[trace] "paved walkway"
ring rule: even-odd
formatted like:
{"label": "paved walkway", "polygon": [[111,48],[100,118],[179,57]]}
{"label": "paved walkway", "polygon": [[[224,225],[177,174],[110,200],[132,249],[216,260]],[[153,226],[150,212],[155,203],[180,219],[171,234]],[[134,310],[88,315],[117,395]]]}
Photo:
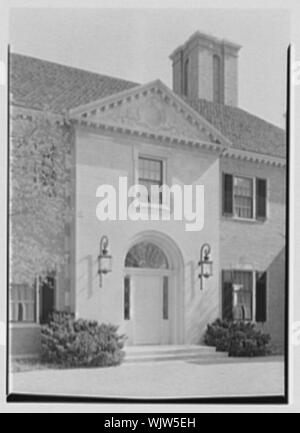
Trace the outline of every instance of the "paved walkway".
{"label": "paved walkway", "polygon": [[13,374],[11,378],[11,392],[44,394],[107,397],[162,397],[204,397],[284,395],[284,364],[281,357],[268,358],[235,360],[229,359],[225,362],[218,362],[213,364],[194,361],[170,361],[140,364],[124,364],[120,367],[91,369],[55,370],[43,370],[18,373]]}

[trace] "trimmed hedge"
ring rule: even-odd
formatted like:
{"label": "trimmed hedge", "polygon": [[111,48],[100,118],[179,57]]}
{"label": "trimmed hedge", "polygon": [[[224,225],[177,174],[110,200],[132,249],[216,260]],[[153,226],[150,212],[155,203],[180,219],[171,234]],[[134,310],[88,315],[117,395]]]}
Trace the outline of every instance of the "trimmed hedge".
{"label": "trimmed hedge", "polygon": [[266,356],[271,353],[270,347],[271,337],[267,334],[255,329],[255,325],[251,323],[223,321],[219,319],[212,324],[208,325],[204,340],[206,345],[216,347],[216,351],[227,352],[230,357],[245,357]]}
{"label": "trimmed hedge", "polygon": [[122,350],[124,346],[125,337],[118,335],[116,326],[109,324],[99,324],[98,322],[79,319],[76,320],[74,314],[66,312],[54,312],[50,317],[48,323],[42,326],[41,330],[42,344],[42,351],[41,358],[43,362],[65,367],[101,367],[116,366],[121,364],[124,358],[124,353]]}
{"label": "trimmed hedge", "polygon": [[216,321],[211,324],[207,326],[207,330],[205,334],[204,340],[205,344],[212,347],[216,347],[218,346],[220,351],[226,351],[227,347],[223,350],[221,350],[221,346],[225,345],[226,347],[226,342],[228,338],[230,323],[231,322],[224,321],[217,319]]}
{"label": "trimmed hedge", "polygon": [[271,338],[269,334],[265,334],[260,331],[253,329],[250,333],[238,331],[233,332],[230,338],[229,347],[228,352],[230,357],[251,357],[266,356],[271,354],[270,344]]}

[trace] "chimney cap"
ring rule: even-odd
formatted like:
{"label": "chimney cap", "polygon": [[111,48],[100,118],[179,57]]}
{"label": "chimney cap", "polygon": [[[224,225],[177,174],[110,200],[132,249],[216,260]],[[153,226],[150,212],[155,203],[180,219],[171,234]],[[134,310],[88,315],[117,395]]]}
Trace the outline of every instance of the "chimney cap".
{"label": "chimney cap", "polygon": [[197,31],[191,35],[189,39],[183,44],[174,50],[170,56],[170,60],[174,60],[177,54],[187,49],[188,46],[195,42],[200,44],[204,43],[206,46],[210,44],[214,47],[218,46],[222,46],[226,49],[227,48],[235,55],[237,55],[238,51],[243,47],[226,39],[222,39]]}

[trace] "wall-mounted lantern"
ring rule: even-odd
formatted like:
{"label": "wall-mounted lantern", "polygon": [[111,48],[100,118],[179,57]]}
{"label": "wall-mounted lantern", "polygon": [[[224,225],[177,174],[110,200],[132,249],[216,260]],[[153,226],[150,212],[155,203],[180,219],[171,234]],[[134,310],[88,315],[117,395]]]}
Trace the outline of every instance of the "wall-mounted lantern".
{"label": "wall-mounted lantern", "polygon": [[206,243],[202,245],[200,253],[200,260],[199,264],[200,268],[200,272],[199,276],[200,280],[200,289],[203,290],[203,281],[213,275],[213,262],[210,260],[211,248],[209,244]]}
{"label": "wall-mounted lantern", "polygon": [[100,252],[98,258],[98,272],[100,279],[100,287],[102,287],[102,276],[112,271],[112,256],[108,254],[108,249],[109,241],[107,236],[103,236],[101,239],[100,244]]}

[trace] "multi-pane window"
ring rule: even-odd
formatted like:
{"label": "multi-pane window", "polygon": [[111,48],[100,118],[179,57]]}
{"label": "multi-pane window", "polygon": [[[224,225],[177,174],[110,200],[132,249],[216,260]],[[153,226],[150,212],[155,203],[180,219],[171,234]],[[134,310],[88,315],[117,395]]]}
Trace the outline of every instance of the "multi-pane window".
{"label": "multi-pane window", "polygon": [[243,218],[252,219],[253,217],[253,181],[251,178],[241,177],[234,177],[233,182],[233,188],[234,210],[234,215],[239,218]]}
{"label": "multi-pane window", "polygon": [[[157,160],[143,157],[139,157],[139,184],[145,186],[148,192],[148,198],[149,204],[151,201],[151,187],[154,186],[161,187],[163,184],[163,163],[161,160]],[[160,205],[162,202],[162,194],[160,193],[157,200]]]}
{"label": "multi-pane window", "polygon": [[32,323],[36,322],[36,290],[34,286],[30,286],[23,284],[13,284],[10,289],[10,321],[15,322],[28,322]]}
{"label": "multi-pane window", "polygon": [[228,270],[222,272],[223,288],[223,318],[228,320],[245,321],[249,321],[253,320],[253,272],[251,271]]}
{"label": "multi-pane window", "polygon": [[253,317],[253,273],[245,271],[234,271],[233,297],[233,316],[234,320],[238,320],[251,321]]}
{"label": "multi-pane window", "polygon": [[148,242],[141,242],[132,247],[128,253],[125,260],[125,267],[133,268],[156,269],[169,269],[169,263],[167,258],[164,252],[156,245],[152,243]]}
{"label": "multi-pane window", "polygon": [[11,322],[46,323],[51,313],[54,311],[55,305],[56,278],[54,273],[50,273],[45,279],[37,278],[33,285],[25,284],[12,284],[10,288],[10,295],[9,299],[10,303],[10,310],[9,318]]}
{"label": "multi-pane window", "polygon": [[267,272],[259,272],[235,270],[222,270],[223,310],[223,319],[241,321],[249,321],[256,320],[256,322],[267,322]]}
{"label": "multi-pane window", "polygon": [[258,221],[265,221],[267,218],[267,199],[268,195],[267,180],[260,178],[254,178],[239,176],[235,176],[231,174],[225,173],[223,175],[223,215],[244,219],[255,219]]}

